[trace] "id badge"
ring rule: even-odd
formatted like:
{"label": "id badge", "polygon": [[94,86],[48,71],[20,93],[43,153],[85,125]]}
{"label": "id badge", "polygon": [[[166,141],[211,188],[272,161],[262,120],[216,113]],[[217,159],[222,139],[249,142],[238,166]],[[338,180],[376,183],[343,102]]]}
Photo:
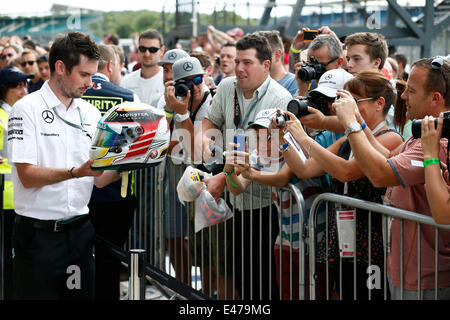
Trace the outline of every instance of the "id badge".
{"label": "id badge", "polygon": [[356,219],[355,221],[356,214],[356,210],[337,210],[336,213],[336,217],[338,236],[339,249],[341,258],[353,258],[355,255],[355,239],[356,241],[355,227]]}

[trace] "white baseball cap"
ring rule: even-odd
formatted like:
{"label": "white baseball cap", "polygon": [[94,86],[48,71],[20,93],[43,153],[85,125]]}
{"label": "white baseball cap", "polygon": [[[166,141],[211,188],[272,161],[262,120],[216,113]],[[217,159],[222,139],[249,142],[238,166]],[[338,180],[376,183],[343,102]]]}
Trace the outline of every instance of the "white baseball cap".
{"label": "white baseball cap", "polygon": [[338,69],[335,69],[327,71],[320,77],[317,88],[316,88],[310,92],[318,92],[328,97],[333,98],[337,97],[337,90],[342,90],[346,82],[354,76],[341,68]]}
{"label": "white baseball cap", "polygon": [[270,124],[277,113],[277,109],[271,108],[273,109],[267,109],[259,111],[255,117],[254,121],[249,123],[248,126],[249,128],[255,125],[257,125],[261,126],[265,128],[269,128]]}

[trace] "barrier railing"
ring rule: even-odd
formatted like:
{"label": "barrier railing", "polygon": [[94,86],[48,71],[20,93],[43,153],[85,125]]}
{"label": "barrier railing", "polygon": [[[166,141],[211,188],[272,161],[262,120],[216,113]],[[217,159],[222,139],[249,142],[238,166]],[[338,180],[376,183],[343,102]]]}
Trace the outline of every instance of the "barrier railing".
{"label": "barrier railing", "polygon": [[[169,158],[165,164],[139,171],[136,177],[136,194],[139,202],[127,247],[141,248],[148,252],[146,262],[162,272],[170,274],[178,279],[180,284],[184,284],[196,290],[201,290],[206,297],[216,297],[220,299],[238,299],[237,289],[248,290],[243,283],[241,288],[236,288],[236,273],[240,270],[235,270],[235,246],[234,237],[237,232],[243,234],[249,231],[251,240],[253,230],[236,230],[234,221],[237,207],[236,198],[232,198],[226,189],[224,196],[234,214],[229,223],[222,223],[205,228],[197,233],[194,232],[195,207],[193,202],[184,207],[179,203],[176,191],[176,186],[185,169],[185,165],[179,166],[174,165]],[[306,240],[305,208],[303,196],[295,185],[289,184],[285,189],[267,187],[266,193],[273,194],[290,191],[290,218],[292,222],[292,203],[297,203],[300,211],[297,223],[300,229],[298,269],[290,268],[290,288],[283,288],[283,277],[279,274],[280,296],[282,290],[290,290],[290,297],[297,290],[299,299],[304,299],[306,295]],[[250,205],[253,209],[253,198],[262,202],[262,187],[256,195],[251,184],[247,196],[250,200]],[[276,236],[262,233],[259,236],[259,244],[250,242],[250,252],[252,257],[255,250],[261,251],[262,238]],[[260,276],[257,280],[262,285],[263,278],[261,261],[254,261],[250,258],[251,268],[258,268]],[[261,299],[250,289],[249,296],[245,299]],[[242,266],[240,282],[245,283],[243,265]],[[280,249],[280,274],[284,267]],[[293,276],[299,279],[294,288],[292,282]],[[293,242],[292,235],[295,231],[291,229],[289,243]],[[280,242],[281,248],[287,240],[281,237]],[[273,272],[272,265],[268,265],[268,272]],[[290,261],[292,266],[292,246],[290,252]],[[268,254],[271,258],[275,255],[272,250]],[[280,226],[282,217],[278,215],[278,222]],[[244,206],[244,197],[241,197],[242,207]],[[270,216],[277,214],[271,210]],[[268,222],[272,230],[272,220]],[[232,254],[224,254],[231,249]],[[262,209],[258,207],[256,214]],[[252,226],[253,214],[250,218]],[[244,261],[244,255],[239,258]],[[170,285],[176,285],[173,281]]]}
{"label": "barrier railing", "polygon": [[[320,278],[317,272],[317,242],[316,235],[317,209],[322,202],[342,204],[350,208],[364,209],[368,211],[368,216],[369,230],[371,230],[371,214],[383,214],[383,231],[388,230],[388,219],[385,217],[391,217],[401,219],[400,246],[400,293],[401,299],[403,299],[404,289],[404,261],[403,250],[404,246],[403,233],[403,225],[404,221],[410,221],[418,223],[417,252],[417,272],[418,276],[417,297],[421,299],[421,263],[421,224],[435,228],[434,250],[435,254],[435,266],[434,271],[435,277],[434,298],[438,299],[439,288],[438,283],[439,270],[438,255],[438,242],[439,229],[446,230],[450,230],[450,226],[436,224],[432,217],[413,212],[349,197],[330,193],[325,193],[318,196],[312,205],[310,214],[309,225],[309,249],[310,293],[311,299],[317,299],[317,294],[318,282],[324,279],[322,274]],[[386,266],[387,256],[386,246],[388,243],[387,232],[383,232],[384,258],[384,270],[383,274],[384,288],[384,299],[388,299],[387,270]],[[326,295],[325,299],[330,299],[329,266],[329,260],[327,256],[326,263],[326,273],[325,277]],[[353,287],[354,299],[357,295],[356,282],[356,269],[357,259],[353,259],[353,277],[354,289]],[[369,231],[369,256],[368,265],[371,266],[371,234]],[[372,288],[367,287],[369,298],[370,300]],[[356,253],[356,236],[353,243]],[[342,265],[340,265],[340,278],[342,276]],[[327,226],[326,235],[328,235],[328,221]],[[328,237],[325,241],[328,247]],[[354,232],[356,233],[356,223]],[[342,277],[339,282],[342,283]]]}

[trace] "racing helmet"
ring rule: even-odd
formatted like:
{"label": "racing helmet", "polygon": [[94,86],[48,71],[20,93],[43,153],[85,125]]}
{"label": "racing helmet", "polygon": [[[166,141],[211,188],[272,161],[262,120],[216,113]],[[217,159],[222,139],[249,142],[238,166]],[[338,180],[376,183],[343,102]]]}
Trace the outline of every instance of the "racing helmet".
{"label": "racing helmet", "polygon": [[125,102],[114,107],[104,114],[98,123],[97,128],[90,151],[90,158],[94,160],[92,167],[93,170],[122,170],[126,171],[155,166],[165,159],[167,153],[170,140],[170,130],[163,110],[160,110],[147,104],[139,102]]}

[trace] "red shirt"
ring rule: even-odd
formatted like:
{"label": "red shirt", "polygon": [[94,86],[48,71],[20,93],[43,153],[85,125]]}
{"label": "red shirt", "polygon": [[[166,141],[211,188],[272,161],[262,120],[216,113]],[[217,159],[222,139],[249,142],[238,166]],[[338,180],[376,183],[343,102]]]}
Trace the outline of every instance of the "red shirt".
{"label": "red shirt", "polygon": [[[400,154],[387,160],[397,175],[401,185],[388,188],[385,197],[385,202],[391,206],[431,216],[424,185],[425,179],[424,168],[418,164],[423,162],[423,154],[420,138],[414,141],[412,137],[406,141]],[[404,288],[411,290],[417,290],[418,261],[417,242],[418,227],[416,222],[404,220],[403,233],[403,264]],[[420,233],[421,245],[421,289],[435,289],[435,228],[427,225],[421,225]],[[401,220],[394,218],[392,222],[391,233],[391,251],[387,258],[388,272],[391,276],[391,282],[400,288],[400,230]],[[439,230],[438,262],[439,266],[439,288],[450,287],[450,231],[444,230]],[[442,164],[447,162],[447,139],[441,139],[439,157]]]}

